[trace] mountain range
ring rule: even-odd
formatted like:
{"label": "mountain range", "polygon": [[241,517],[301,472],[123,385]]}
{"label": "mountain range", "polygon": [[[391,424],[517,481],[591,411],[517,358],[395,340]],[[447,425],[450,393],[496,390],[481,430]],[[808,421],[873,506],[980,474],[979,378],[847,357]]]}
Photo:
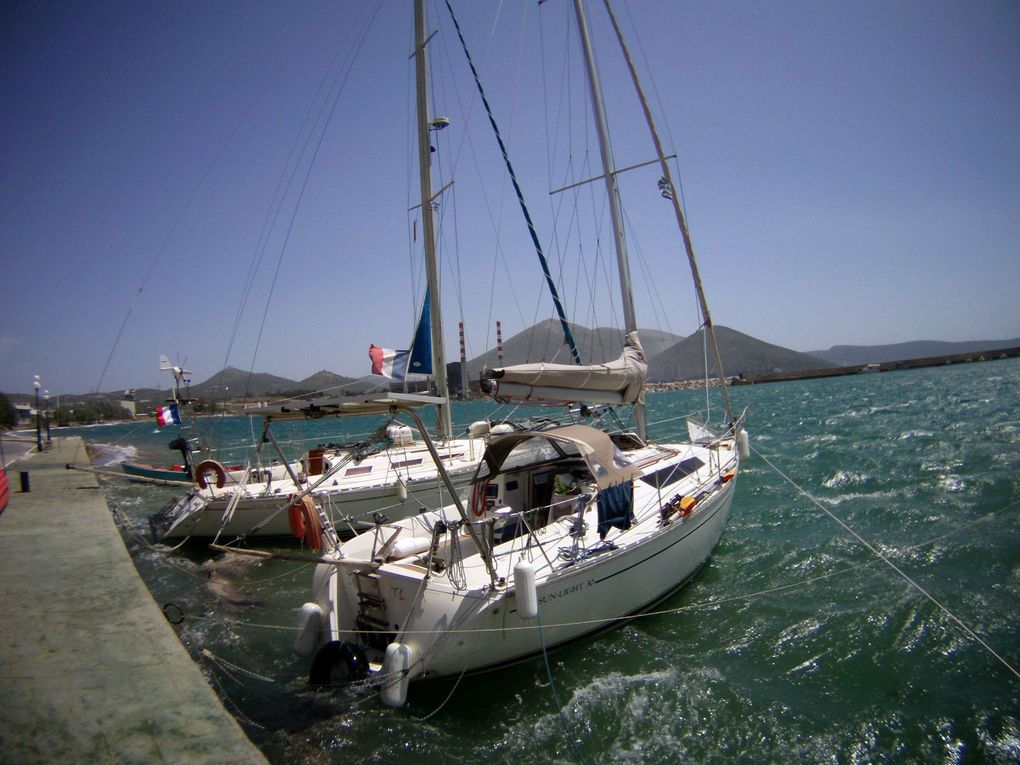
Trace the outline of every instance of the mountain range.
{"label": "mountain range", "polygon": [[[754,375],[801,371],[832,367],[833,363],[819,356],[805,354],[767,343],[724,326],[716,325],[715,330],[726,375]],[[703,330],[686,337],[662,331],[641,329],[639,334],[648,364],[648,382],[666,382],[704,378],[704,343]],[[541,360],[569,363],[571,358],[558,321],[546,320],[512,337],[503,344],[502,364],[509,365]],[[601,363],[615,359],[622,353],[624,333],[618,328],[588,328],[571,324],[571,330],[584,363]],[[477,380],[483,367],[499,366],[497,353],[494,349],[468,361],[469,378]],[[715,364],[711,362],[709,374],[715,374]]]}
{"label": "mountain range", "polygon": [[[716,325],[716,335],[727,376],[754,376],[806,371],[1020,347],[1020,339],[957,342],[923,341],[871,346],[837,345],[828,349],[803,353],[766,342],[724,326]],[[323,370],[299,381],[263,372],[251,373],[229,366],[204,381],[190,386],[191,396],[213,401],[257,397],[279,398],[311,393],[328,396],[349,395],[383,387],[381,378],[370,376],[354,378]],[[704,378],[705,340],[703,330],[686,337],[656,330],[639,330],[648,365],[648,381],[656,383]],[[503,342],[502,350],[494,348],[467,361],[469,380],[477,380],[483,368],[545,360],[560,363],[572,363],[558,320],[551,319],[538,323]],[[615,328],[589,328],[571,323],[571,329],[584,363],[600,363],[617,358],[623,349],[623,332]],[[136,389],[135,394],[138,401],[157,401],[166,396],[166,390]],[[460,384],[460,362],[447,365],[451,389],[456,393]],[[709,375],[715,375],[715,364],[709,363]],[[106,397],[121,397],[117,394],[100,394]]]}
{"label": "mountain range", "polygon": [[980,352],[1020,347],[1020,337],[1006,340],[949,342],[945,341],[917,341],[894,344],[869,346],[849,345],[841,345],[833,346],[826,351],[811,351],[810,355],[820,357],[838,366],[850,366],[873,363],[880,363]]}
{"label": "mountain range", "polygon": [[[190,386],[191,396],[219,400],[256,396],[268,396],[281,397],[312,392],[327,396],[338,396],[363,392],[378,387],[377,378],[353,378],[322,370],[301,380],[294,380],[267,373],[250,373],[234,367],[227,367],[206,380]],[[142,395],[150,391],[136,390],[136,395]]]}

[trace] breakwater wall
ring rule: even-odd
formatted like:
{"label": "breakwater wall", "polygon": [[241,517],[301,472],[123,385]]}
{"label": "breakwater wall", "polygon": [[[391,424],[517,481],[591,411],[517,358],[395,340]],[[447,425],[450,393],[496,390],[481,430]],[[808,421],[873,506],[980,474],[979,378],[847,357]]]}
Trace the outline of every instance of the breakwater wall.
{"label": "breakwater wall", "polygon": [[[1020,347],[1010,348],[886,362],[761,375],[744,375],[729,378],[730,386],[823,378],[921,368],[1020,357]],[[645,389],[651,391],[686,390],[706,387],[706,380],[683,380],[671,382],[646,384]],[[708,380],[709,387],[718,386],[718,379]]]}

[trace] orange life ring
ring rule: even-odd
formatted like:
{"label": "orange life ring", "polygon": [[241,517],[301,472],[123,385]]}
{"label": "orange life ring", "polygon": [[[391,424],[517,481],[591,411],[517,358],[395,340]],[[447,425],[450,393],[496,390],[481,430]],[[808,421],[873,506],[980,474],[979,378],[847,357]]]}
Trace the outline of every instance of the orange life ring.
{"label": "orange life ring", "polygon": [[303,506],[302,502],[295,502],[288,507],[288,516],[292,535],[297,538],[303,538],[306,533],[306,526],[304,521]]}
{"label": "orange life ring", "polygon": [[210,471],[215,474],[215,486],[218,488],[223,488],[226,481],[226,473],[222,464],[215,460],[204,460],[198,464],[195,470],[195,479],[198,485],[203,489],[208,488],[209,483],[205,475]]}
{"label": "orange life ring", "polygon": [[318,510],[312,497],[306,494],[300,500],[296,500],[288,507],[288,516],[292,533],[295,537],[304,539],[311,550],[322,549],[322,526]]}
{"label": "orange life ring", "polygon": [[475,516],[479,518],[485,514],[487,508],[486,506],[487,490],[491,479],[486,479],[480,484],[474,484],[472,488],[471,505],[472,510]]}

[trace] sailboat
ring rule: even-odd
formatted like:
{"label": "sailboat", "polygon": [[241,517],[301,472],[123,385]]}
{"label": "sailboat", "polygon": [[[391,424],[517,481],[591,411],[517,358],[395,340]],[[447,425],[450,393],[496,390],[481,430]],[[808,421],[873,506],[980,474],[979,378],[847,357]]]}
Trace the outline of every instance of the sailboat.
{"label": "sailboat", "polygon": [[[229,472],[216,462],[204,461],[195,467],[197,487],[151,516],[150,527],[156,542],[190,539],[228,542],[243,538],[297,536],[318,550],[319,535],[306,536],[307,524],[321,525],[318,516],[332,527],[353,534],[372,527],[381,520],[397,520],[452,500],[439,474],[438,463],[448,474],[456,491],[466,487],[478,465],[487,434],[504,426],[491,427],[488,421],[473,422],[466,437],[453,437],[447,396],[408,395],[404,401],[436,408],[440,434],[434,452],[416,437],[410,427],[390,418],[363,441],[310,448],[298,463],[289,465],[272,428],[275,421],[291,419],[318,420],[332,415],[336,400],[318,400],[281,407],[246,410],[247,415],[263,415],[263,431],[255,456],[269,443],[277,452],[286,472],[248,473],[242,481],[230,481]],[[439,389],[446,390],[445,359],[436,325],[430,283],[407,366],[425,374],[434,370]],[[426,245],[427,259],[435,259],[434,249]],[[422,348],[432,358],[423,363]]]}
{"label": "sailboat", "polygon": [[[489,670],[517,662],[600,630],[652,606],[687,583],[706,562],[723,534],[733,498],[744,443],[743,416],[734,419],[728,410],[725,431],[717,434],[691,423],[688,443],[651,443],[645,439],[642,394],[646,365],[635,322],[617,199],[612,204],[628,343],[619,360],[585,367],[539,364],[505,368],[489,374],[490,392],[496,396],[566,402],[593,401],[633,407],[637,433],[611,433],[578,423],[491,436],[467,492],[460,496],[444,472],[454,502],[397,522],[385,523],[342,543],[327,529],[326,549],[313,577],[312,598],[301,607],[294,647],[299,653],[314,656],[309,673],[313,685],[332,685],[354,679],[377,683],[383,703],[396,707],[405,703],[410,681]],[[603,169],[611,200],[618,195],[583,1],[574,0],[602,151]],[[363,401],[346,411],[406,411],[425,433],[419,416],[398,399]],[[425,66],[424,2],[417,0],[415,16],[417,70],[420,89]],[[711,332],[707,304],[702,299],[703,317]]]}
{"label": "sailboat", "polygon": [[[351,535],[374,526],[381,520],[396,520],[451,500],[449,490],[439,477],[438,461],[453,479],[455,491],[467,485],[477,466],[490,427],[488,422],[474,423],[467,437],[438,439],[435,454],[423,440],[415,438],[411,428],[390,418],[363,442],[311,448],[297,465],[288,465],[286,475],[255,475],[255,479],[231,484],[224,480],[225,472],[209,469],[197,476],[199,485],[149,518],[154,541],[161,542],[187,539],[226,542],[242,539],[293,537],[307,540],[313,549],[319,549],[319,543],[306,537],[300,514],[322,515],[326,523]],[[283,455],[272,429],[273,422],[296,418],[317,420],[332,416],[332,401],[314,401],[305,406],[287,406],[264,414],[262,444],[271,443]],[[446,398],[407,394],[417,407],[444,405]]]}

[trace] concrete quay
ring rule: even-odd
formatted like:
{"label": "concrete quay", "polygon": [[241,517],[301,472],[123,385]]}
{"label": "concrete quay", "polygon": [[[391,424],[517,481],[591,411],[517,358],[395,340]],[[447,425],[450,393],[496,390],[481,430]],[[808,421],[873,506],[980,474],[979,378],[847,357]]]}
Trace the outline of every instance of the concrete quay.
{"label": "concrete quay", "polygon": [[[221,703],[155,603],[132,562],[94,475],[64,468],[82,448],[79,438],[55,438],[51,449],[29,455],[7,466],[11,503],[0,516],[0,656],[0,763],[266,763],[265,759]],[[20,492],[19,472],[29,471],[30,492]]]}

